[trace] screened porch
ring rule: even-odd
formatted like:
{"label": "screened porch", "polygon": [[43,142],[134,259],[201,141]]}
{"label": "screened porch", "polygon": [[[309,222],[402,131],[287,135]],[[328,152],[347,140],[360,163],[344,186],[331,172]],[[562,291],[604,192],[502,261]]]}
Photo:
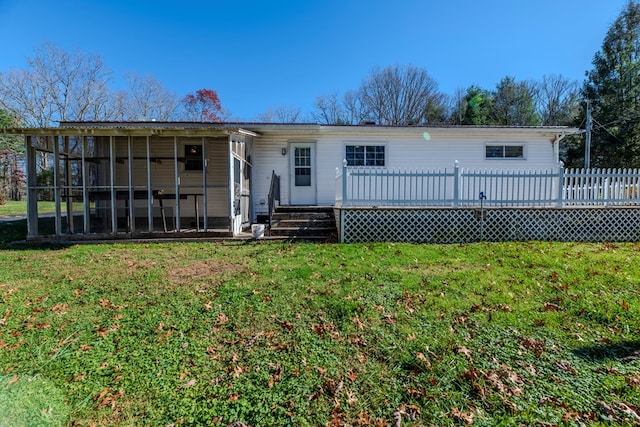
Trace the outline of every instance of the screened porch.
{"label": "screened porch", "polygon": [[72,236],[76,238],[101,238],[209,236],[234,236],[249,227],[251,214],[250,191],[250,153],[252,133],[243,130],[211,127],[135,127],[128,125],[121,127],[66,127],[23,131],[27,149],[28,237],[51,236]]}

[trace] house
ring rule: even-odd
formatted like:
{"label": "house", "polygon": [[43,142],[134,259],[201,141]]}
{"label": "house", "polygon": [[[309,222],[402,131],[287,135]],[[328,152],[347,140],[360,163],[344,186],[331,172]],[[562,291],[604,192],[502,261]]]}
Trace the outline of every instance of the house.
{"label": "house", "polygon": [[[342,196],[335,183],[344,167],[366,167],[378,170],[454,169],[456,164],[468,169],[537,170],[558,168],[559,142],[564,136],[575,133],[577,129],[565,127],[487,127],[355,126],[300,124],[153,122],[62,122],[59,127],[8,129],[4,132],[24,135],[27,150],[28,188],[28,232],[30,238],[47,235],[101,238],[141,236],[235,236],[269,214],[269,198],[273,176],[280,177],[279,205],[334,206]],[[37,200],[52,199],[56,207],[53,228],[47,227],[38,213]]]}

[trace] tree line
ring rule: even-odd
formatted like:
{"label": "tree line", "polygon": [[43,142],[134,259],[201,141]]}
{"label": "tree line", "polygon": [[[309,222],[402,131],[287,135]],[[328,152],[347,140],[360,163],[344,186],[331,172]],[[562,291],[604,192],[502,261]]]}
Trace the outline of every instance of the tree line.
{"label": "tree line", "polygon": [[539,81],[517,81],[514,77],[506,76],[491,90],[474,85],[466,89],[459,89],[452,97],[439,91],[436,81],[423,68],[395,65],[373,71],[357,90],[347,91],[342,97],[336,93],[318,96],[315,101],[315,110],[311,116],[318,122],[328,124],[358,124],[368,122],[384,125],[485,125],[508,126],[568,125],[579,106],[579,84],[560,75],[546,75]]}
{"label": "tree line", "polygon": [[[324,124],[354,125],[368,123],[383,125],[485,125],[508,126],[567,125],[583,128],[588,107],[593,117],[591,165],[595,167],[640,167],[640,5],[637,0],[629,0],[607,33],[600,51],[595,54],[592,69],[586,73],[586,80],[581,83],[557,74],[544,75],[540,80],[520,81],[510,75],[502,78],[493,89],[475,85],[457,90],[451,95],[440,92],[437,81],[423,68],[407,65],[394,65],[373,69],[357,88],[345,92],[320,95],[315,98],[313,111],[304,115],[298,107],[274,107],[257,116],[257,120],[267,122],[288,122],[313,121]],[[201,89],[180,97],[168,90],[154,77],[131,73],[124,76],[125,89],[112,88],[113,76],[101,56],[77,50],[69,52],[44,42],[26,62],[26,68],[0,72],[0,128],[13,126],[48,127],[59,121],[167,121],[176,120],[214,122],[228,119],[232,113],[224,109],[215,89]],[[10,136],[0,134],[0,192],[11,197],[21,197],[12,186],[21,181],[18,158],[23,149],[21,142]],[[584,136],[565,138],[562,150],[563,160],[567,166],[578,167],[584,163]]]}

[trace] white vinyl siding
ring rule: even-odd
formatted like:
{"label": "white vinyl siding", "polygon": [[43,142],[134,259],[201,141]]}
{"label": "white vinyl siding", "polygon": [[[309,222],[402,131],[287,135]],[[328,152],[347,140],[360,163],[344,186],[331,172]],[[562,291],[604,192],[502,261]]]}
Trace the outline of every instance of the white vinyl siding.
{"label": "white vinyl siding", "polygon": [[[402,130],[396,133],[379,129],[379,134],[373,134],[370,129],[363,129],[363,134],[354,134],[353,128],[349,128],[343,133],[337,129],[330,132],[308,132],[302,137],[294,132],[290,133],[284,131],[272,132],[256,129],[262,135],[254,139],[253,182],[252,195],[256,213],[266,213],[271,174],[273,170],[281,179],[281,205],[289,205],[290,172],[289,163],[289,143],[294,142],[314,141],[316,145],[317,204],[321,206],[333,205],[335,201],[336,170],[341,173],[346,153],[346,147],[359,145],[376,146],[384,146],[384,167],[392,169],[442,169],[452,170],[456,160],[464,169],[537,169],[557,167],[557,157],[549,137],[534,134],[528,135],[515,135],[498,130],[493,134],[474,134],[445,130],[431,132],[431,140],[425,141],[422,130],[416,130],[415,134]],[[498,162],[486,156],[486,145],[514,145],[524,146],[524,158],[517,162]]]}

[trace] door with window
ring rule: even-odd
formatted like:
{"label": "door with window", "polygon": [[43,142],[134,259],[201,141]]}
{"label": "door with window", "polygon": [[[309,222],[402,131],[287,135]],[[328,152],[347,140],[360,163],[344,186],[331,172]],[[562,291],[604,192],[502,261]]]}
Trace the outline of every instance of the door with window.
{"label": "door with window", "polygon": [[315,143],[292,143],[289,148],[290,158],[290,182],[291,188],[290,205],[314,205],[317,203],[316,188],[315,163]]}

